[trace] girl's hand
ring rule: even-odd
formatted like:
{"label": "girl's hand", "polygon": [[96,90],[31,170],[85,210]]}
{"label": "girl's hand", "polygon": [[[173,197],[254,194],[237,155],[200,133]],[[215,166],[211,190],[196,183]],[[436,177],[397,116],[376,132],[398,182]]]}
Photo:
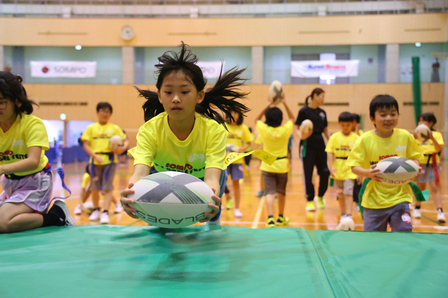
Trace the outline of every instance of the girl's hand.
{"label": "girl's hand", "polygon": [[425,173],[425,172],[422,167],[419,166],[418,169],[418,173],[415,179],[416,179]]}
{"label": "girl's hand", "polygon": [[136,192],[130,188],[132,188],[134,184],[132,183],[131,182],[128,186],[128,188],[122,191],[120,200],[122,204],[124,210],[130,217],[135,218],[137,219],[138,217],[135,213],[137,210],[129,205],[135,203],[135,200],[131,199],[128,199],[127,196],[128,196],[135,193]]}
{"label": "girl's hand", "polygon": [[[208,208],[209,207],[213,210],[210,212],[204,212],[204,214],[207,218],[201,220],[200,222],[206,222],[213,218],[220,212],[221,200],[218,196],[214,195],[213,194],[211,198],[215,201],[215,204],[211,203],[208,204]],[[215,192],[215,189],[212,188],[212,191]]]}
{"label": "girl's hand", "polygon": [[368,177],[378,182],[380,182],[382,181],[382,177],[380,175],[380,169],[378,169],[376,168],[376,164],[373,164],[367,171],[367,177]]}
{"label": "girl's hand", "polygon": [[308,138],[312,135],[313,131],[314,130],[309,130],[308,133],[303,133],[302,136],[302,138],[300,139],[304,140]]}
{"label": "girl's hand", "polygon": [[335,177],[337,171],[336,170],[334,167],[330,167],[330,172],[333,177]]}

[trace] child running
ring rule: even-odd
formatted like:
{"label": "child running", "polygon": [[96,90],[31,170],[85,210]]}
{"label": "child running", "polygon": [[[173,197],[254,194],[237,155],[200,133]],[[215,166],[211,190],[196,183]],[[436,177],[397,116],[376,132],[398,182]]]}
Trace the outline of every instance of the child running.
{"label": "child running", "polygon": [[[353,202],[353,189],[357,176],[351,172],[351,168],[346,165],[348,157],[358,137],[357,133],[352,132],[353,120],[352,114],[348,112],[344,112],[339,115],[338,121],[341,129],[342,130],[331,135],[327,144],[326,149],[328,156],[330,167],[329,167],[331,175],[334,179],[337,190],[337,199],[339,203],[341,214],[341,221],[345,218],[347,222],[354,224],[351,214]],[[339,230],[343,228],[341,222],[337,225],[336,229]]]}
{"label": "child running", "polygon": [[[441,223],[445,223],[446,219],[442,209],[440,175],[440,153],[444,145],[443,137],[441,133],[434,130],[434,126],[437,122],[437,120],[433,113],[424,113],[419,118],[419,124],[424,124],[430,128],[431,132],[428,140],[422,142],[418,140],[417,141],[424,155],[420,160],[420,163],[425,173],[416,180],[418,187],[422,190],[426,190],[426,184],[429,184],[430,197],[433,198],[437,209],[437,221]],[[417,218],[421,218],[421,203],[416,200],[415,207],[412,213],[413,217]]]}
{"label": "child running", "polygon": [[67,226],[76,225],[70,214],[66,204],[60,200],[55,200],[50,210],[53,179],[51,168],[43,151],[50,149],[46,129],[41,119],[32,115],[34,102],[27,97],[27,93],[22,84],[22,78],[8,72],[0,71],[0,181],[4,191],[0,195],[0,233],[8,233],[24,231],[47,226]]}
{"label": "child running", "polygon": [[[293,130],[294,115],[289,108],[284,99],[281,100],[287,112],[289,119],[282,127],[283,116],[282,112],[279,108],[267,106],[256,118],[256,125],[258,133],[263,137],[263,150],[277,157],[277,159],[272,165],[262,162],[260,168],[262,171],[262,175],[266,192],[266,205],[268,216],[266,227],[283,226],[289,224],[289,218],[284,217],[285,204],[286,200],[286,186],[288,178],[289,166],[289,161],[287,157],[288,151],[288,142]],[[273,213],[275,194],[278,194],[279,212],[277,221],[274,220]],[[264,114],[266,119],[264,124],[261,120]]]}
{"label": "child running", "polygon": [[[397,128],[399,113],[399,108],[397,100],[389,95],[377,95],[370,103],[369,111],[370,117],[375,129],[364,133],[358,138],[347,160],[347,165],[351,167],[355,175],[371,179],[366,186],[361,205],[364,209],[364,231],[387,231],[387,224],[391,227],[392,231],[412,232],[412,227],[409,204],[412,203],[412,193],[409,184],[393,186],[382,183],[376,165],[379,161],[392,156],[398,156],[408,158],[419,164],[419,160],[423,157],[417,142],[411,134],[405,130]],[[419,166],[419,175],[423,169]]]}
{"label": "child running", "polygon": [[239,77],[245,69],[238,70],[234,68],[219,77],[214,87],[205,91],[206,82],[201,69],[197,64],[198,59],[191,51],[189,46],[182,43],[179,53],[171,51],[165,53],[159,58],[157,83],[157,92],[139,90],[141,96],[147,99],[143,107],[145,114],[145,119],[150,119],[139,130],[137,137],[137,145],[134,155],[134,172],[129,181],[128,188],[123,191],[121,200],[126,213],[133,218],[139,218],[133,213],[138,211],[127,204],[136,202],[126,197],[135,192],[131,188],[136,182],[150,173],[150,168],[153,164],[157,172],[172,170],[179,171],[190,174],[203,180],[214,192],[213,199],[216,204],[208,204],[212,211],[203,213],[205,217],[201,222],[209,221],[213,224],[220,224],[221,197],[224,191],[227,176],[224,161],[226,152],[227,132],[225,128],[225,118],[229,117],[233,118],[232,111],[243,117],[249,108],[236,100],[246,98],[247,94],[237,89],[245,82]]}

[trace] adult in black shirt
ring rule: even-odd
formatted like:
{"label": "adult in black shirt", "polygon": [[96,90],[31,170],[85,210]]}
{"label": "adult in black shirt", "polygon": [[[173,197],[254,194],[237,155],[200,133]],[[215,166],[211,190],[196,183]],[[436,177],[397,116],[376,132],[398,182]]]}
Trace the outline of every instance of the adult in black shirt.
{"label": "adult in black shirt", "polygon": [[317,171],[320,178],[318,194],[316,198],[317,207],[321,209],[325,208],[323,197],[328,187],[328,182],[330,174],[327,164],[327,155],[325,151],[325,143],[322,134],[324,134],[328,141],[327,118],[325,111],[319,107],[324,101],[325,92],[320,88],[315,88],[310,95],[306,98],[305,105],[299,112],[297,119],[295,123],[297,129],[305,119],[311,120],[313,124],[313,130],[305,134],[300,134],[301,138],[299,153],[302,160],[303,169],[304,185],[307,202],[306,211],[315,211],[315,207],[313,202],[315,195],[315,190],[312,181],[312,177],[315,165],[317,167]]}

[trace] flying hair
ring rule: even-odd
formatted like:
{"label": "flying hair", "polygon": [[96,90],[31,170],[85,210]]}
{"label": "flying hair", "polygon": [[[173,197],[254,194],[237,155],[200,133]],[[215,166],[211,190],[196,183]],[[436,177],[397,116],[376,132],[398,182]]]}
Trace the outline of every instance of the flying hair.
{"label": "flying hair", "polygon": [[[236,100],[246,98],[249,93],[242,92],[239,88],[247,81],[240,76],[246,69],[239,69],[235,67],[222,74],[222,70],[223,66],[221,64],[221,73],[217,81],[213,87],[206,90],[204,100],[196,106],[196,112],[216,121],[221,124],[225,124],[225,118],[232,118],[232,111],[238,113],[242,118],[249,110],[249,108]],[[197,56],[192,53],[190,47],[182,42],[180,52],[168,51],[158,58],[159,63],[154,66],[157,68],[156,74],[158,75],[156,84],[157,90],[161,89],[164,78],[168,75],[174,72],[179,72],[185,75],[185,78],[195,86],[197,92],[204,90],[207,81],[204,77],[201,69],[197,64],[198,61]],[[140,97],[147,98],[142,107],[144,111],[144,117],[146,121],[165,111],[159,100],[157,92],[146,90],[142,90],[135,86],[138,91]]]}

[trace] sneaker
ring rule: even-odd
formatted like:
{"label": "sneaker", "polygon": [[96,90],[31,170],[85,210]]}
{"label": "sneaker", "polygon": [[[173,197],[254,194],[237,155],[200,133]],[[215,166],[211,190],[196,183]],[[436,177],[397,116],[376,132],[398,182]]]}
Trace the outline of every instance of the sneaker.
{"label": "sneaker", "polygon": [[104,212],[102,214],[101,212],[100,219],[100,223],[103,224],[108,224],[110,220],[109,221],[109,217],[108,213]]}
{"label": "sneaker", "polygon": [[415,218],[421,218],[421,211],[422,210],[418,209],[415,208],[412,212],[412,216]]}
{"label": "sneaker", "polygon": [[240,218],[244,215],[240,212],[240,210],[239,209],[235,209],[234,212],[235,217]]}
{"label": "sneaker", "polygon": [[93,210],[89,218],[90,221],[98,221],[100,217],[100,211],[96,209],[94,210]]}
{"label": "sneaker", "polygon": [[283,217],[278,217],[278,218],[275,224],[278,226],[287,226],[289,223],[289,218],[285,217],[281,216]]}
{"label": "sneaker", "polygon": [[226,202],[226,208],[227,210],[231,210],[233,206],[232,200],[230,199],[229,198]]}
{"label": "sneaker", "polygon": [[313,201],[308,201],[306,207],[306,211],[311,212],[311,211],[315,211],[315,206]]}
{"label": "sneaker", "polygon": [[77,215],[81,215],[82,213],[82,211],[81,204],[79,204],[75,207],[74,211],[74,214]]}
{"label": "sneaker", "polygon": [[273,217],[269,217],[267,223],[266,222],[266,227],[269,228],[275,227],[275,225],[276,225]]}
{"label": "sneaker", "polygon": [[318,196],[314,199],[316,200],[318,209],[324,209],[325,207],[325,200],[321,197]]}
{"label": "sneaker", "polygon": [[76,223],[71,216],[69,210],[67,206],[64,202],[60,200],[56,200],[54,203],[54,205],[58,206],[63,211],[64,215],[65,218],[61,218],[61,220],[65,221],[65,224],[62,225],[67,226],[76,226]]}
{"label": "sneaker", "polygon": [[256,197],[261,197],[266,195],[266,192],[262,190],[260,190],[256,195]]}
{"label": "sneaker", "polygon": [[437,221],[440,223],[445,223],[446,221],[446,219],[444,213],[442,211],[438,210],[437,213]]}
{"label": "sneaker", "polygon": [[123,210],[122,204],[119,202],[118,201],[115,205],[115,207],[114,212],[117,213],[121,213]]}

